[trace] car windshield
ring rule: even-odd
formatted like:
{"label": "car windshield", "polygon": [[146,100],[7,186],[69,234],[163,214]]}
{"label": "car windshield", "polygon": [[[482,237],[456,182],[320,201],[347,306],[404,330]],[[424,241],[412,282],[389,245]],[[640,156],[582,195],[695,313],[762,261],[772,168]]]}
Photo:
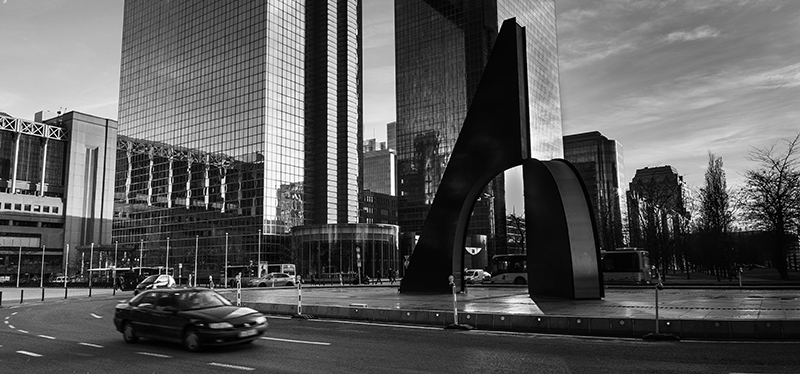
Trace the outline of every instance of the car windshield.
{"label": "car windshield", "polygon": [[144,279],[141,283],[154,283],[155,281],[159,276],[160,275],[151,275]]}
{"label": "car windshield", "polygon": [[467,276],[472,276],[476,275],[476,271],[472,270],[468,270],[466,273]]}
{"label": "car windshield", "polygon": [[196,291],[192,292],[185,292],[181,293],[179,302],[182,310],[193,310],[210,308],[222,306],[228,306],[232,305],[230,301],[213,291]]}

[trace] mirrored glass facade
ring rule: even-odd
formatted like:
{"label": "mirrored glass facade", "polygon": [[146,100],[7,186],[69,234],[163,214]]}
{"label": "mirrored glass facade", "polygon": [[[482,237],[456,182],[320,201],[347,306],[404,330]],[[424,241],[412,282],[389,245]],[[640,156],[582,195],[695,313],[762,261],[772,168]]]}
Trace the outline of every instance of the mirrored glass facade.
{"label": "mirrored glass facade", "polygon": [[195,250],[211,274],[226,252],[228,264],[240,264],[255,260],[289,262],[291,254],[288,236],[293,227],[306,224],[357,223],[359,179],[358,145],[361,141],[361,9],[360,0],[212,1],[127,1],[125,5],[120,86],[119,133],[115,196],[114,240],[127,250],[134,250],[133,265],[151,266],[165,261],[167,242],[172,247],[170,262],[194,262]]}
{"label": "mirrored glass facade", "polygon": [[[532,156],[541,159],[563,157],[562,134],[558,70],[555,8],[554,0],[458,0],[448,1],[426,0],[395,1],[397,108],[397,138],[400,224],[402,232],[413,232],[421,230],[487,61],[502,20],[514,17],[526,31]],[[490,183],[475,207],[470,224],[470,234],[486,234],[489,238],[489,252],[505,253],[505,195],[503,174]]]}
{"label": "mirrored glass facade", "polygon": [[626,242],[623,228],[626,221],[627,207],[625,202],[624,183],[624,163],[622,146],[615,140],[609,139],[598,132],[579,133],[563,137],[564,151],[564,159],[572,163],[579,173],[585,184],[596,215],[597,232],[602,250],[611,250],[625,246]]}

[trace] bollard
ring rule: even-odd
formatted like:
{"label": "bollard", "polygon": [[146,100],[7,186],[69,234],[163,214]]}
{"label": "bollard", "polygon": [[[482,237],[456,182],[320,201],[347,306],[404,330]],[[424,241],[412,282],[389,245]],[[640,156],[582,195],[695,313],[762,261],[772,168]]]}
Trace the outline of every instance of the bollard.
{"label": "bollard", "polygon": [[44,301],[45,295],[45,289],[43,288],[40,290],[42,291],[41,294],[41,301]]}
{"label": "bollard", "polygon": [[65,293],[64,295],[64,299],[67,299],[68,288],[66,286],[64,289]]}
{"label": "bollard", "polygon": [[660,333],[659,328],[659,290],[663,289],[663,285],[660,277],[656,272],[655,293],[655,333],[649,333],[642,337],[644,340],[665,341],[677,341],[681,339],[677,336],[670,333]]}
{"label": "bollard", "polygon": [[2,305],[2,291],[0,291],[0,308]]}
{"label": "bollard", "polygon": [[24,303],[23,302],[24,295],[24,291],[22,288],[20,291],[20,304]]}
{"label": "bollard", "polygon": [[296,281],[298,297],[297,312],[296,314],[292,316],[292,318],[296,318],[313,319],[314,317],[310,315],[304,315],[302,312],[302,284],[301,277],[297,275]]}
{"label": "bollard", "polygon": [[457,302],[456,287],[454,282],[454,278],[451,274],[448,278],[450,285],[452,289],[453,299],[454,319],[454,323],[449,325],[445,326],[445,329],[450,329],[471,330],[472,326],[465,324],[459,324],[458,314],[457,307]]}
{"label": "bollard", "polygon": [[301,283],[298,282],[297,286],[298,298],[297,313],[298,315],[302,315],[302,287]]}

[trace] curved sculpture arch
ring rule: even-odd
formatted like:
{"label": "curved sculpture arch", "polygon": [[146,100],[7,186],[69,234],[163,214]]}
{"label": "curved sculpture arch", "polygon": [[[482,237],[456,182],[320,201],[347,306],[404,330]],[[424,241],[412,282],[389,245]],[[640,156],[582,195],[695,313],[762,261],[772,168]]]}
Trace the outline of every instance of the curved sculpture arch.
{"label": "curved sculpture arch", "polygon": [[[532,163],[530,167],[523,166],[527,204],[529,187],[550,199],[573,198],[575,193],[561,194],[562,187],[574,193],[575,183],[581,185],[580,179],[574,172],[570,178],[561,166],[542,169],[536,160],[530,159],[525,31],[512,18],[503,23],[446,169],[400,287],[400,292],[422,292],[445,293],[452,292],[447,278],[452,274],[460,291],[464,259],[464,245],[469,219],[477,199],[487,184],[495,177],[506,170],[523,164]],[[591,292],[577,292],[559,289],[554,292],[550,287],[534,288],[534,281],[528,286],[532,294],[576,298],[602,298],[602,282],[598,280],[599,289],[593,292],[598,296],[591,296]],[[578,209],[569,204],[570,209],[562,209],[567,220],[562,220],[561,233],[570,233],[571,217],[578,213],[582,218],[588,214],[592,223],[590,205],[584,200],[583,205],[589,212],[576,213]],[[597,279],[598,273],[572,278],[582,280],[570,283],[572,288],[577,285],[580,290],[597,288],[584,285],[586,279]],[[536,253],[537,248],[531,245],[530,234],[528,254],[530,264],[543,261]],[[583,271],[590,267],[571,264],[550,264],[562,269]],[[555,241],[566,245],[569,253],[570,240]],[[591,243],[597,243],[591,226]],[[595,244],[592,253],[597,257],[599,251]],[[595,258],[594,273],[600,272]],[[585,259],[592,256],[581,254],[576,258]],[[555,162],[565,165],[565,161],[548,161],[544,164]],[[579,250],[584,251],[588,248],[582,243]]]}

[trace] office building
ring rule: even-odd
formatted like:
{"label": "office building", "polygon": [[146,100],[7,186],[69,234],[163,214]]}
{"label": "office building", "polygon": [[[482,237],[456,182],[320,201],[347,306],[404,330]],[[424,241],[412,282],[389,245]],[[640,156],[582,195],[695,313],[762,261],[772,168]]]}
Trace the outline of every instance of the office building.
{"label": "office building", "polygon": [[373,138],[365,142],[363,151],[364,189],[391,196],[396,196],[396,153],[394,149],[387,148],[385,141],[378,143]]}
{"label": "office building", "polygon": [[681,250],[683,246],[677,246],[673,245],[681,234],[685,233],[688,216],[685,204],[688,189],[682,177],[673,166],[666,165],[655,167],[646,167],[637,171],[629,186],[627,197],[630,243],[632,247],[644,248],[650,252],[650,259],[652,264],[663,269],[669,266],[682,266],[684,259],[684,253],[675,250]]}
{"label": "office building", "polygon": [[[513,17],[526,31],[528,89],[530,112],[530,129],[532,156],[541,159],[550,159],[563,156],[556,31],[555,0],[484,0],[438,1],[409,0],[395,2],[396,81],[397,87],[397,138],[399,219],[402,233],[421,231],[476,89],[502,21]],[[505,198],[504,179],[501,175],[490,183],[474,208],[470,224],[470,234],[487,235],[490,253],[505,253]]]}
{"label": "office building", "polygon": [[111,264],[110,258],[90,257],[92,248],[111,248],[112,204],[114,180],[115,142],[117,127],[116,121],[73,111],[61,114],[37,113],[32,121],[0,113],[0,282],[14,282],[18,272],[22,283],[30,281],[38,288],[42,272],[45,284],[57,274],[63,274],[66,268],[69,277],[84,275],[88,277],[88,268]]}
{"label": "office building", "polygon": [[563,136],[564,150],[564,159],[572,163],[578,171],[586,186],[595,213],[597,225],[597,233],[601,249],[609,250],[626,246],[624,235],[624,215],[627,211],[624,201],[624,162],[622,146],[616,141],[609,139],[597,131]]}
{"label": "office building", "polygon": [[[122,52],[119,117],[121,138],[117,162],[114,237],[121,247],[143,253],[142,263],[194,263],[195,252],[200,252],[198,276],[213,275],[224,264],[295,261],[298,255],[289,237],[296,226],[358,224],[358,196],[362,186],[360,165],[362,136],[361,0],[294,1],[130,1],[125,2]],[[315,270],[298,268],[300,275]]]}

